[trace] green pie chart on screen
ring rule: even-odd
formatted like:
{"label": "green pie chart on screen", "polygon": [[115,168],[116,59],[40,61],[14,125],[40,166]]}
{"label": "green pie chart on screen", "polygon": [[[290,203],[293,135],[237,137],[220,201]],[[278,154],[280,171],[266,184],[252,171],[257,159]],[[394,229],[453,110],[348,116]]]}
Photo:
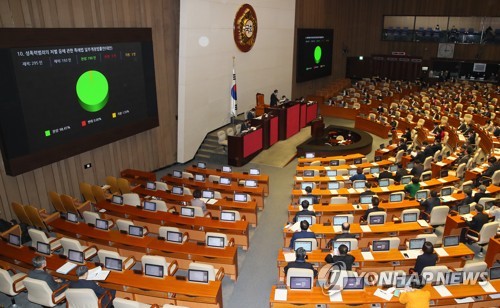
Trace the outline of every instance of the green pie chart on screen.
{"label": "green pie chart on screen", "polygon": [[316,46],[316,48],[314,50],[314,56],[315,62],[317,65],[320,61],[322,56],[322,50],[320,46]]}
{"label": "green pie chart on screen", "polygon": [[78,98],[81,107],[87,111],[91,112],[95,112],[99,111],[104,108],[108,101],[109,93],[109,87],[107,79],[100,71],[90,70],[83,73],[78,79],[76,86],[76,91]]}

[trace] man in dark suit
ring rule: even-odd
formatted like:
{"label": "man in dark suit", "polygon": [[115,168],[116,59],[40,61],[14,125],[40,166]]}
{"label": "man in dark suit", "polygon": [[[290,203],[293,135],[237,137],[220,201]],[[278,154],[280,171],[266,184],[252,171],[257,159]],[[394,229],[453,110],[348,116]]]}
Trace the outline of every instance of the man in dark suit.
{"label": "man in dark suit", "polygon": [[487,189],[485,185],[481,185],[478,187],[479,191],[474,195],[474,202],[478,203],[480,199],[486,197],[490,197],[490,195],[491,194],[487,193]]}
{"label": "man in dark suit", "polygon": [[414,157],[413,156],[413,161],[415,162],[419,162],[423,163],[426,157],[424,153],[418,145],[416,148],[416,153]]}
{"label": "man in dark suit", "polygon": [[361,218],[361,221],[366,221],[368,217],[369,214],[375,212],[385,212],[385,210],[378,207],[380,202],[380,201],[378,197],[374,196],[372,200],[372,205],[374,206],[370,209],[366,210],[364,214]]}
{"label": "man in dark suit", "polygon": [[351,176],[349,179],[352,182],[356,180],[366,180],[366,176],[363,173],[363,168],[357,168],[357,170],[356,174]]}
{"label": "man in dark suit", "polygon": [[348,248],[347,246],[342,244],[338,248],[338,255],[329,254],[325,257],[325,261],[328,263],[344,262],[345,267],[341,265],[341,270],[352,270],[352,265],[355,260],[355,257],[349,254],[348,253]]}
{"label": "man in dark suit", "polygon": [[[47,264],[44,256],[37,256],[32,259],[32,263],[35,268],[28,273],[28,277],[39,280],[45,281],[51,290],[54,291],[58,289],[62,286],[62,280],[58,278],[54,280],[53,276],[46,272],[45,273],[45,268]],[[66,290],[64,288],[56,294],[58,295]]]}
{"label": "man in dark suit", "polygon": [[470,222],[466,222],[469,228],[479,233],[484,224],[488,223],[489,219],[489,217],[486,213],[482,212],[484,211],[484,207],[482,205],[478,204],[475,207],[477,213],[472,219]]}
{"label": "man in dark suit", "polygon": [[421,178],[420,177],[424,170],[424,168],[421,162],[419,161],[415,161],[414,166],[411,170],[410,173],[412,175],[415,177]]}
{"label": "man in dark suit", "polygon": [[406,169],[405,169],[401,163],[399,163],[398,166],[398,168],[394,177],[394,180],[399,183],[400,182],[402,177],[409,174],[408,173]]}
{"label": "man in dark suit", "polygon": [[367,181],[365,184],[365,186],[366,190],[364,192],[360,193],[360,198],[361,196],[372,195],[376,195],[376,193],[372,191],[371,192],[372,185],[371,183]]}
{"label": "man in dark suit", "polygon": [[340,234],[335,235],[333,239],[330,240],[327,244],[327,248],[333,246],[333,242],[344,238],[353,238],[353,239],[357,237],[356,234],[353,234],[349,233],[350,228],[350,224],[348,222],[344,222],[341,227],[342,229],[342,233]]}
{"label": "man in dark suit", "polygon": [[428,156],[433,156],[434,153],[433,152],[432,146],[427,143],[428,142],[425,142],[423,143],[424,147],[423,154],[425,158],[430,157]]}
{"label": "man in dark suit", "polygon": [[304,220],[300,222],[300,227],[301,231],[297,232],[294,233],[290,241],[289,249],[290,248],[292,248],[293,250],[295,240],[303,238],[312,238],[316,239],[316,237],[314,233],[310,231],[308,231],[309,225],[310,224],[306,221]]}
{"label": "man in dark suit", "polygon": [[470,158],[472,158],[472,155],[474,151],[472,147],[471,148],[470,146],[466,148],[465,153],[461,158],[456,161],[457,166],[463,163],[467,164]]}
{"label": "man in dark suit", "polygon": [[379,180],[382,179],[386,178],[391,179],[393,178],[392,172],[388,171],[388,166],[386,165],[383,166],[383,171],[380,173],[378,178]]}
{"label": "man in dark suit", "polygon": [[500,162],[498,161],[497,161],[496,157],[493,156],[489,158],[488,161],[489,166],[487,170],[483,172],[482,176],[491,177],[494,173],[496,171],[500,169]]}
{"label": "man in dark suit", "polygon": [[278,95],[278,91],[276,88],[272,94],[271,93],[270,100],[270,106],[272,107],[276,107],[278,103],[279,100]]}
{"label": "man in dark suit", "polygon": [[407,151],[408,148],[406,143],[405,139],[401,138],[399,141],[398,148],[397,146],[397,151],[404,150],[402,151]]}
{"label": "man in dark suit", "polygon": [[[82,289],[90,289],[94,291],[95,295],[99,298],[107,291],[98,285],[95,281],[87,280],[88,274],[88,268],[85,266],[79,266],[76,270],[76,275],[78,276],[78,280],[70,282],[69,289],[73,289],[77,288]],[[103,308],[107,307],[111,307],[112,300],[114,299],[116,291],[114,290],[107,290],[109,293],[102,299],[100,307]]]}
{"label": "man in dark suit", "polygon": [[438,192],[434,190],[430,192],[430,197],[424,201],[423,201],[419,204],[424,208],[425,212],[430,214],[433,208],[433,207],[438,206],[441,204],[441,201],[439,197],[438,196]]}
{"label": "man in dark suit", "polygon": [[284,270],[286,276],[288,271],[291,268],[300,268],[309,269],[313,270],[314,274],[314,277],[317,277],[317,273],[318,274],[316,269],[314,269],[313,265],[305,260],[307,255],[305,249],[301,247],[299,247],[296,251],[296,260],[288,263],[285,267]]}
{"label": "man in dark suit", "polygon": [[317,196],[313,195],[312,194],[312,188],[311,186],[307,186],[305,189],[305,190],[307,194],[307,196],[313,197],[312,198],[313,202],[311,203],[315,204],[319,204],[319,200]]}
{"label": "man in dark suit", "polygon": [[297,222],[297,217],[300,216],[315,216],[315,212],[313,211],[308,210],[309,204],[310,203],[306,200],[303,200],[301,204],[302,208],[302,210],[297,212],[293,220],[294,223]]}

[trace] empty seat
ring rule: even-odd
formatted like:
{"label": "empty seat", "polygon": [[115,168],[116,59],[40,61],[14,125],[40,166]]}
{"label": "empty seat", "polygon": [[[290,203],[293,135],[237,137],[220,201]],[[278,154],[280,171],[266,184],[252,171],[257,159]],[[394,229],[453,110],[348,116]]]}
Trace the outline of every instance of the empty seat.
{"label": "empty seat", "polygon": [[177,261],[173,260],[170,264],[166,261],[165,257],[161,256],[149,255],[144,255],[141,259],[143,273],[145,270],[146,264],[157,265],[163,267],[163,272],[164,276],[171,276],[175,275],[176,271],[178,270],[178,266]]}
{"label": "empty seat", "polygon": [[23,280],[23,282],[28,292],[28,300],[33,303],[44,306],[49,307],[54,307],[65,299],[65,294],[64,292],[58,295],[56,295],[60,290],[60,289],[52,291],[48,285],[46,281],[30,278],[28,277]]}
{"label": "empty seat", "polygon": [[66,256],[68,256],[69,249],[85,253],[84,254],[84,258],[85,260],[89,260],[93,257],[97,255],[97,250],[96,246],[87,246],[81,245],[79,241],[74,239],[65,238],[61,238],[60,241],[64,250],[63,253]]}
{"label": "empty seat", "polygon": [[122,268],[125,269],[129,269],[133,267],[135,263],[135,259],[132,255],[132,257],[125,257],[121,256],[118,252],[108,250],[100,249],[98,252],[98,256],[100,263],[105,264],[106,257],[107,258],[111,258],[118,259],[122,260]]}
{"label": "empty seat", "polygon": [[0,268],[0,292],[10,297],[12,304],[15,304],[15,296],[25,290],[25,287],[22,280],[28,276],[24,273],[18,273],[17,274],[15,270],[11,270],[13,273],[12,277],[6,269]]}
{"label": "empty seat", "polygon": [[216,273],[214,266],[210,264],[208,264],[197,262],[191,262],[189,265],[189,269],[192,270],[200,270],[207,271],[208,273],[208,280],[211,281],[221,281],[224,276],[224,271],[223,267],[220,267],[218,271]]}
{"label": "empty seat", "polygon": [[140,206],[141,204],[140,196],[138,194],[134,193],[125,193],[121,196],[123,196],[123,204],[133,206]]}
{"label": "empty seat", "polygon": [[65,293],[67,302],[67,306],[73,308],[97,308],[105,306],[105,302],[112,298],[108,290],[107,290],[98,298],[93,289],[87,288],[68,288]]}
{"label": "empty seat", "polygon": [[47,237],[47,236],[44,231],[39,230],[31,228],[32,229],[28,229],[28,232],[30,236],[31,240],[31,246],[36,249],[37,247],[37,242],[39,242],[44,243],[49,245],[51,251],[53,251],[57,250],[62,247],[62,245],[60,241],[60,239],[53,237]]}

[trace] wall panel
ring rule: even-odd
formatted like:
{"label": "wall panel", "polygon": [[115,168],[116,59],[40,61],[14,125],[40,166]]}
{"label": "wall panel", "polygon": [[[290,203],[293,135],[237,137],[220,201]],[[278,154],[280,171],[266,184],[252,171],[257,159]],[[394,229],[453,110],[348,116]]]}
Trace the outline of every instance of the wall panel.
{"label": "wall panel", "polygon": [[[159,127],[72,157],[15,177],[7,176],[2,161],[0,165],[0,217],[8,219],[15,218],[10,204],[14,201],[30,204],[53,211],[46,193],[51,190],[79,197],[79,182],[84,181],[94,184],[103,184],[106,175],[119,175],[119,171],[125,168],[138,168],[148,170],[156,169],[176,162],[175,149],[177,142],[177,123],[175,119],[177,107],[178,49],[179,23],[179,0],[21,0],[0,0],[0,27],[32,27],[41,28],[64,27],[87,27],[91,28],[110,27],[151,27],[153,36],[158,107],[160,123]],[[92,163],[92,168],[83,170],[84,163]]]}

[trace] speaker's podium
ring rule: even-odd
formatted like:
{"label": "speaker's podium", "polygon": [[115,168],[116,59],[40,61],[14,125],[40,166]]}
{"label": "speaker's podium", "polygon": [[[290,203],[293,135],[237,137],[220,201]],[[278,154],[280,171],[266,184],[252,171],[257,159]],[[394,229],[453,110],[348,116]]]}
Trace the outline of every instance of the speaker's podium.
{"label": "speaker's podium", "polygon": [[252,126],[257,127],[261,127],[263,131],[263,149],[267,149],[278,141],[278,137],[279,117],[271,113],[264,113],[264,114],[251,120]]}
{"label": "speaker's podium", "polygon": [[278,115],[278,134],[279,140],[285,140],[290,137],[294,135],[300,131],[300,119],[301,103],[299,102],[290,101],[281,105],[277,107],[273,107],[265,108],[266,113],[272,113]]}
{"label": "speaker's podium", "polygon": [[264,114],[265,112],[265,108],[269,107],[269,105],[265,104],[264,99],[264,94],[260,93],[257,93],[256,96],[256,105],[255,110],[256,116],[260,116]]}
{"label": "speaker's podium", "polygon": [[234,136],[228,136],[228,164],[235,166],[243,166],[256,156],[263,148],[263,131],[262,127],[256,127],[256,130],[250,130]]}

